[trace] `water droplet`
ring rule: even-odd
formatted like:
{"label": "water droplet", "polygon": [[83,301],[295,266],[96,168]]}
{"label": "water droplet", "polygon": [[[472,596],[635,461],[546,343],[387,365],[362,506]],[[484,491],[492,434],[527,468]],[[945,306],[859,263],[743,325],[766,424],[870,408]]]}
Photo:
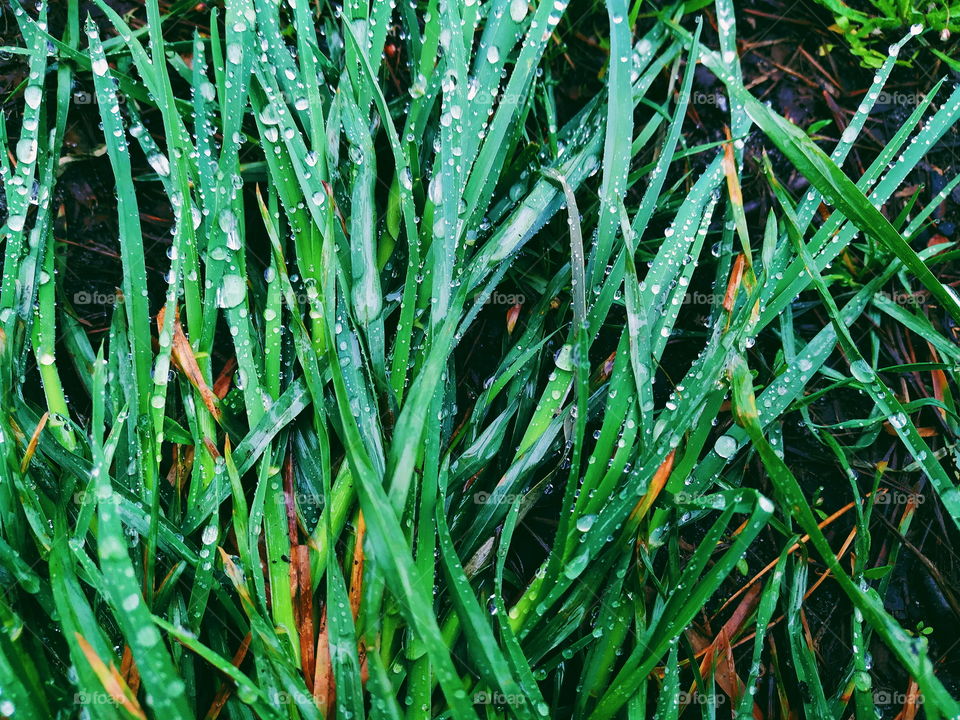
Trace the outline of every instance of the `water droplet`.
{"label": "water droplet", "polygon": [[36,140],[28,138],[23,138],[17,143],[16,150],[16,154],[19,161],[26,164],[31,164],[36,160],[38,147]]}
{"label": "water droplet", "polygon": [[722,435],[715,441],[714,450],[721,458],[728,459],[733,456],[737,449],[737,443],[735,439],[728,435]]}
{"label": "water droplet", "polygon": [[218,306],[222,308],[230,308],[235,307],[241,303],[245,297],[246,285],[242,277],[236,274],[228,274],[223,277],[222,285],[217,297],[218,301]]}
{"label": "water droplet", "polygon": [[901,412],[899,412],[889,418],[890,423],[894,428],[899,429],[903,428],[907,423],[907,418],[905,414]]}
{"label": "water droplet", "polygon": [[170,173],[170,166],[167,157],[161,153],[154,153],[147,157],[148,162],[153,169],[159,176],[164,177],[168,176]]}
{"label": "water droplet", "polygon": [[156,644],[159,639],[158,634],[154,627],[148,626],[140,629],[137,633],[137,641],[142,645],[146,647],[150,647]]}
{"label": "water droplet", "polygon": [[582,553],[571,560],[565,568],[564,571],[565,576],[569,579],[575,579],[584,571],[589,561],[589,557],[587,553]]}
{"label": "water droplet", "polygon": [[850,367],[851,373],[855,379],[863,383],[871,382],[874,377],[874,372],[871,366],[862,358],[851,363]]}
{"label": "water droplet", "polygon": [[35,110],[38,109],[42,100],[43,92],[42,87],[38,85],[28,85],[24,91],[24,101],[28,107]]}

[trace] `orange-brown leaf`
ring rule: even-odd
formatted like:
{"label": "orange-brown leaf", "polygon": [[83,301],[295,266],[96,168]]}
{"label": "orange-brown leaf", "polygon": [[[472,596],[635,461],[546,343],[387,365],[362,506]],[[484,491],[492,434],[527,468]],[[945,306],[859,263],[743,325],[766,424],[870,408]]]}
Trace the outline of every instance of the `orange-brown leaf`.
{"label": "orange-brown leaf", "polygon": [[675,450],[669,453],[652,478],[647,491],[634,510],[632,514],[633,518],[638,521],[644,517],[664,487],[672,471],[675,454]]}
{"label": "orange-brown leaf", "polygon": [[[200,370],[190,343],[183,330],[178,317],[173,318],[173,343],[171,351],[171,356],[175,364],[198,391],[205,405],[216,420],[220,420],[221,414],[216,402],[216,398],[213,392],[207,384]],[[163,328],[166,309],[162,308],[157,316],[158,328]]]}
{"label": "orange-brown leaf", "polygon": [[[233,685],[230,683],[221,682],[217,693],[212,703],[205,716],[205,720],[216,720],[226,703],[233,690]],[[246,656],[252,637],[251,633],[247,633],[239,648],[234,655],[232,661],[233,666],[239,668]]]}
{"label": "orange-brown leaf", "polygon": [[512,334],[518,320],[522,305],[518,303],[509,308],[506,314],[506,327],[508,334]]}
{"label": "orange-brown leaf", "polygon": [[49,412],[45,412],[41,417],[27,446],[21,464],[20,469],[21,473],[25,473],[35,453],[40,434],[45,426],[49,417]]}
{"label": "orange-brown leaf", "polygon": [[732,269],[729,278],[723,302],[723,308],[730,314],[733,310],[737,293],[741,284],[746,262],[745,257],[742,253],[737,255]]}
{"label": "orange-brown leaf", "polygon": [[101,683],[104,689],[116,703],[122,707],[135,717],[146,720],[146,716],[134,695],[112,663],[109,667],[101,660],[87,640],[79,633],[75,633],[76,640],[88,662]]}

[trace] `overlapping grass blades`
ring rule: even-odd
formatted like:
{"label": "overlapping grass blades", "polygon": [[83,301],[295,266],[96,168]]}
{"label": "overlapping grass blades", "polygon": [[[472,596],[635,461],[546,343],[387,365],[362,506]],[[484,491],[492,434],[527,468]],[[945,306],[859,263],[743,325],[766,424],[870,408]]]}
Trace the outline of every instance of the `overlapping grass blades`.
{"label": "overlapping grass blades", "polygon": [[[960,354],[929,318],[885,301],[880,289],[909,276],[959,320],[957,297],[934,274],[942,246],[919,252],[910,244],[944,194],[891,222],[881,209],[960,116],[959,90],[933,111],[937,85],[860,178],[841,169],[894,65],[889,60],[831,154],[748,93],[739,68],[733,3],[717,0],[718,49],[710,48],[702,21],[669,7],[638,33],[637,4],[611,0],[590,10],[608,27],[609,57],[601,91],[565,113],[562,128],[542,70],[554,62],[547,48],[571,32],[564,0],[402,3],[350,1],[336,11],[323,4],[230,0],[204,17],[209,31],[174,40],[172,26],[185,7],[146,2],[147,31],[133,31],[106,1],[100,28],[70,1],[62,38],[19,7],[16,13],[29,63],[23,129],[3,170],[8,212],[0,309],[0,447],[0,568],[9,587],[0,597],[0,715],[11,717],[313,718],[544,717],[678,717],[681,688],[730,694],[740,717],[749,717],[772,618],[785,611],[792,666],[780,687],[807,686],[803,703],[810,716],[868,715],[872,701],[865,646],[875,633],[922,690],[929,716],[957,717],[958,706],[937,676],[923,639],[911,638],[883,608],[886,581],[870,575],[869,496],[857,483],[848,454],[806,411],[816,398],[842,387],[863,388],[876,410],[845,428],[889,423],[955,523],[960,519],[959,492],[909,414],[930,405],[957,423],[952,398],[902,403],[883,376],[907,369],[950,372]],[[105,148],[115,179],[122,295],[101,345],[91,345],[63,292],[51,204],[74,76],[95,88]],[[846,474],[856,508],[857,559],[852,574],[838,559],[805,493],[775,446],[784,416],[797,410]],[[796,619],[810,586],[806,562],[794,561],[795,522],[854,608],[846,675],[818,667]],[[797,204],[768,165],[759,168],[776,206],[759,228],[749,226],[739,187],[747,166],[741,141],[759,131],[813,187]],[[889,369],[860,352],[849,331],[872,306],[934,347],[943,361]],[[777,561],[737,618],[708,646],[708,664],[691,640],[761,534]],[[720,77],[732,98],[728,142],[691,144],[686,120],[698,62]],[[155,180],[169,199],[173,226],[162,294],[151,296],[137,190]],[[857,232],[875,240],[876,272],[842,298],[821,276],[842,250],[857,250]],[[793,301],[810,288],[830,320],[811,338],[793,331]],[[714,289],[706,327],[692,328],[684,312],[688,290],[699,283]],[[716,668],[748,632],[754,635],[742,680]],[[520,308],[491,305],[499,288],[521,288]],[[770,485],[759,485],[739,459],[758,456]],[[89,375],[65,391],[68,361]],[[21,377],[42,382],[42,394],[24,392]],[[682,342],[692,361],[672,354]]]}

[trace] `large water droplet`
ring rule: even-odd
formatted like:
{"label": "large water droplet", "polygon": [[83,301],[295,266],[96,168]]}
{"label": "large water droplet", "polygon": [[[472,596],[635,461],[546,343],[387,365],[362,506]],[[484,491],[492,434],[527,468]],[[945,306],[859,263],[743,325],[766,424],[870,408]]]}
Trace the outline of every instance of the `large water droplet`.
{"label": "large water droplet", "polygon": [[528,9],[527,0],[512,0],[510,7],[510,16],[514,22],[519,23],[525,19]]}
{"label": "large water droplet", "polygon": [[41,86],[37,85],[28,85],[24,91],[24,100],[27,106],[35,110],[39,107],[42,100],[43,92]]}
{"label": "large water droplet", "polygon": [[728,435],[721,435],[716,441],[714,447],[715,452],[721,457],[728,460],[737,450],[737,443],[735,439]]}
{"label": "large water droplet", "polygon": [[221,288],[218,294],[218,305],[222,308],[230,308],[235,307],[241,303],[245,295],[246,289],[246,285],[243,279],[239,275],[233,274],[229,274],[224,276]]}

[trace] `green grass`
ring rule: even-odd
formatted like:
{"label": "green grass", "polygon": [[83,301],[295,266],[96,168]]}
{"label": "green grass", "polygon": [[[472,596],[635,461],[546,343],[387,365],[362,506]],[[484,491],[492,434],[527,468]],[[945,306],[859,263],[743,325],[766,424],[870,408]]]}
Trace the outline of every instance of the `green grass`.
{"label": "green grass", "polygon": [[[840,34],[851,50],[866,67],[880,67],[889,53],[886,49],[891,37],[898,37],[909,30],[918,36],[927,33],[936,34],[942,43],[947,43],[960,29],[960,4],[947,0],[931,3],[920,0],[870,0],[860,3],[852,3],[841,0],[815,0],[833,15],[836,22],[832,29]],[[953,57],[953,52],[931,48],[931,52],[955,71],[960,66]]]}
{"label": "green grass", "polygon": [[[230,0],[208,12],[146,0],[147,27],[136,31],[105,2],[99,27],[68,0],[64,34],[49,36],[45,19],[15,8],[28,70],[22,129],[3,126],[6,208],[0,305],[0,580],[0,716],[15,718],[607,718],[751,717],[774,706],[778,717],[873,719],[878,679],[870,655],[885,645],[904,682],[916,682],[927,718],[960,717],[925,635],[901,626],[888,609],[891,573],[903,546],[884,542],[875,500],[894,488],[871,445],[885,426],[896,437],[901,481],[926,479],[949,536],[960,524],[960,493],[945,466],[955,455],[958,416],[952,394],[960,354],[940,318],[960,322],[960,299],[938,274],[956,256],[951,244],[917,250],[917,240],[957,180],[932,199],[896,200],[927,152],[960,120],[960,91],[937,85],[862,174],[845,165],[896,62],[889,56],[837,145],[823,147],[750,94],[741,75],[732,0],[716,0],[719,36],[694,14],[627,3],[489,1],[344,4]],[[115,214],[123,284],[108,326],[88,334],[67,288],[55,194],[75,82],[93,89],[116,193]],[[569,65],[554,49],[587,21],[602,27],[607,58],[594,95],[571,100],[561,90]],[[695,142],[688,115],[698,62],[720,79],[730,100],[728,143]],[[144,191],[160,188],[174,217],[160,293],[146,291],[157,260],[142,223]],[[834,594],[841,655],[825,658],[808,642],[806,609],[820,579]],[[835,477],[820,479],[840,504],[821,505],[789,443],[798,423]],[[744,208],[744,182],[758,179],[773,205],[760,223]],[[884,344],[890,326],[928,349],[905,362]],[[853,394],[861,399],[831,425],[814,411],[818,402]],[[928,292],[931,311],[894,303],[889,292]],[[847,503],[851,552],[826,517]],[[916,505],[892,509],[888,519],[905,536]],[[925,396],[904,396],[900,377],[923,374]],[[783,159],[745,158],[751,135]],[[810,188],[795,198],[785,183],[795,170]],[[694,289],[713,298],[689,317]],[[921,418],[939,417],[935,438],[919,427]],[[236,363],[230,383],[217,382],[228,360]],[[207,32],[184,33],[184,13]]]}

